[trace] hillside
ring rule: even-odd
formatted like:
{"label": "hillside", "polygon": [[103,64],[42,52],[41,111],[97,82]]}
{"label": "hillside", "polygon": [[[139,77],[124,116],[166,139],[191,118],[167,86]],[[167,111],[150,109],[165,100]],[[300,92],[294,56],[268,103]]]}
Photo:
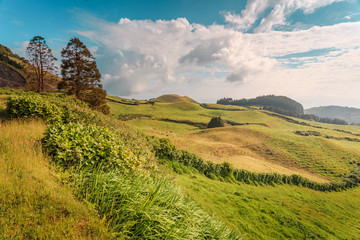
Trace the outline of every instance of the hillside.
{"label": "hillside", "polygon": [[[357,169],[360,164],[360,126],[341,126],[297,119],[266,111],[239,107],[233,108],[220,104],[208,105],[192,104],[178,101],[178,106],[174,108],[173,103],[161,102],[150,105],[126,105],[109,102],[113,116],[121,118],[127,116],[125,123],[148,134],[169,139],[177,148],[194,153],[206,161],[210,161],[216,164],[231,163],[235,169],[245,169],[251,172],[248,179],[238,184],[220,180],[211,175],[207,177],[198,174],[201,168],[186,167],[172,163],[168,163],[177,174],[176,182],[199,204],[210,213],[215,213],[221,220],[245,233],[245,239],[355,239],[360,237],[359,219],[360,208],[356,202],[360,196],[359,187],[341,192],[327,193],[285,184],[270,185],[258,180],[261,174],[267,174],[268,179],[275,173],[290,176],[296,174],[321,184],[330,184],[341,180],[351,172]],[[232,124],[222,128],[204,129],[211,118],[219,116]],[[186,161],[186,165],[195,166]]]}
{"label": "hillside", "polygon": [[166,94],[168,95],[163,95],[158,97],[154,99],[154,101],[161,102],[186,102],[197,103],[196,101],[186,96],[183,96],[183,97],[176,94]]}
{"label": "hillside", "polygon": [[360,124],[360,109],[348,107],[334,106],[325,106],[321,107],[316,107],[304,110],[306,114],[313,114],[320,117],[321,118],[331,118],[335,119],[335,118],[344,120],[349,123],[355,123]]}
{"label": "hillside", "polygon": [[[7,87],[27,89],[31,89],[33,86],[30,76],[31,76],[31,72],[29,64],[25,60],[24,58],[17,55],[12,52],[9,48],[5,46],[0,44],[0,87]],[[54,91],[57,89],[57,85],[60,80],[58,76],[51,74],[46,75],[45,87],[44,85],[46,91]]]}
{"label": "hillside", "polygon": [[[106,116],[91,110],[85,104],[65,95],[27,93],[11,89],[0,89],[1,147],[0,161],[7,162],[0,167],[0,175],[5,191],[0,193],[3,208],[0,207],[1,221],[0,237],[9,238],[33,238],[40,233],[42,238],[123,239],[241,239],[290,239],[360,239],[360,208],[358,202],[360,195],[360,126],[340,126],[296,119],[266,111],[246,108],[229,108],[217,104],[206,106],[189,102],[157,102],[150,104],[140,101],[135,104],[123,104],[129,100],[110,97],[108,101],[114,117]],[[219,116],[226,121],[226,127],[206,129],[206,124],[213,116]]]}
{"label": "hillside", "polygon": [[251,99],[242,99],[238,100],[230,98],[224,98],[217,101],[217,104],[228,105],[233,105],[247,107],[256,106],[263,107],[264,109],[279,113],[296,117],[303,114],[304,112],[303,106],[301,104],[290,98],[285,96],[280,96],[269,95],[265,96],[261,96]]}
{"label": "hillside", "polygon": [[38,94],[10,89],[0,89],[0,163],[0,177],[1,181],[0,200],[0,239],[11,239],[141,239],[240,239],[238,233],[228,228],[225,224],[211,216],[194,203],[173,181],[170,169],[166,170],[166,166],[159,166],[159,159],[154,156],[153,145],[156,141],[125,125],[120,121],[89,109],[85,103],[63,94]]}

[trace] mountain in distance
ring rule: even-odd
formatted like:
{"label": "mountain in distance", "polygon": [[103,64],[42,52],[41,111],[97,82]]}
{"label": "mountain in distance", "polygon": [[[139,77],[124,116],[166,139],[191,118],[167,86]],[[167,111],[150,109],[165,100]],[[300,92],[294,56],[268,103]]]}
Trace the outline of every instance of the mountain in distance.
{"label": "mountain in distance", "polygon": [[[31,71],[31,66],[27,63],[26,59],[14,53],[7,47],[1,44],[0,45],[0,87],[20,88],[29,90],[33,88],[34,83],[30,79]],[[48,74],[45,78],[45,90],[49,91],[53,91],[57,89],[58,82],[61,81],[59,77],[53,74]]]}
{"label": "mountain in distance", "polygon": [[305,109],[305,113],[308,114],[312,114],[316,115],[321,118],[333,118],[345,120],[347,122],[351,124],[360,124],[360,109],[356,108],[349,107],[335,106],[323,106],[319,107],[314,107],[309,109]]}

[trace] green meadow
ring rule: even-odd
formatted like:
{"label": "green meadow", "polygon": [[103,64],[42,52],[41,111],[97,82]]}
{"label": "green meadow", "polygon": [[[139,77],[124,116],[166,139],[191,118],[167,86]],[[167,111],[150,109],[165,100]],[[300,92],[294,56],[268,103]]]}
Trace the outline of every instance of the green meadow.
{"label": "green meadow", "polygon": [[[260,109],[222,106],[217,104],[200,105],[189,98],[171,95],[148,101],[129,100],[115,97],[108,98],[108,103],[112,110],[112,117],[93,112],[83,104],[60,94],[46,94],[38,95],[5,89],[0,96],[0,184],[0,238],[7,239],[241,239],[360,239],[360,187],[339,188],[330,192],[311,189],[304,185],[287,182],[248,181],[236,180],[225,172],[226,167],[248,170],[250,174],[259,176],[264,173],[290,175],[296,174],[319,184],[329,184],[343,180],[360,165],[360,146],[359,127],[324,124],[276,115]],[[202,157],[203,167],[221,167],[217,175],[207,175],[189,162],[200,161],[198,157]],[[206,125],[214,115],[227,121],[226,127],[207,129]],[[175,149],[160,138],[165,138],[175,145]],[[163,159],[160,155],[170,154],[171,159]]]}
{"label": "green meadow", "polygon": [[[360,137],[355,135],[360,131],[359,126],[343,126],[321,123],[288,117],[284,118],[270,115],[265,111],[246,108],[240,108],[235,111],[225,106],[214,104],[204,107],[192,102],[178,101],[180,102],[156,102],[152,104],[127,105],[118,103],[109,103],[114,117],[135,116],[123,122],[150,135],[167,138],[179,149],[184,149],[215,163],[229,162],[236,168],[249,170],[255,172],[274,172],[282,174],[298,174],[313,181],[324,183],[338,180],[360,165]],[[338,192],[322,192],[291,185],[257,185],[227,182],[209,179],[191,168],[187,170],[182,170],[180,174],[175,174],[177,184],[206,211],[238,231],[246,239],[360,239],[360,207],[358,202],[360,198],[360,188],[356,188]],[[180,122],[187,121],[206,124],[215,116],[241,124],[237,126],[228,125],[223,128],[207,129]],[[164,119],[172,119],[178,122],[163,121]],[[301,133],[310,133],[307,137]]]}

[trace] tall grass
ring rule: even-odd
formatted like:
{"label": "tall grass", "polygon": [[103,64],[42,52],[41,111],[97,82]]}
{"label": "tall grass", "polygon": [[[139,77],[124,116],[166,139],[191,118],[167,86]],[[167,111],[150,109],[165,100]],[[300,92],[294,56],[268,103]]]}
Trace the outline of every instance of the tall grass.
{"label": "tall grass", "polygon": [[146,178],[134,175],[123,175],[116,172],[83,172],[76,175],[75,179],[76,187],[79,191],[79,196],[96,205],[100,215],[104,216],[112,229],[116,233],[117,237],[129,239],[240,239],[237,233],[229,230],[222,222],[215,220],[202,210],[191,200],[183,194],[175,184],[163,179]]}
{"label": "tall grass", "polygon": [[0,239],[111,239],[112,235],[108,231],[104,222],[99,219],[94,209],[76,200],[70,188],[60,182],[60,176],[55,173],[51,168],[47,157],[43,155],[40,140],[45,127],[43,123],[36,121],[6,121],[0,125]]}

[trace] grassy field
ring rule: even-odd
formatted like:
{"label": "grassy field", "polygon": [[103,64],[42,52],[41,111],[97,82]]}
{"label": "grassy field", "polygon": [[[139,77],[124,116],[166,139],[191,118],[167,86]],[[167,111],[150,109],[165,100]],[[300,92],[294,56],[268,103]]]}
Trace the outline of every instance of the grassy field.
{"label": "grassy field", "polygon": [[[215,104],[217,109],[202,108],[199,104],[181,101],[183,102],[157,102],[153,105],[146,104],[136,105],[126,105],[113,102],[109,102],[113,116],[136,116],[131,120],[125,122],[130,125],[135,127],[148,134],[169,138],[179,148],[193,152],[205,159],[218,163],[226,161],[231,163],[237,168],[241,168],[257,172],[276,172],[286,174],[299,174],[312,180],[323,182],[341,178],[360,164],[360,143],[352,140],[360,141],[360,137],[353,134],[360,132],[360,126],[343,126],[328,124],[324,124],[291,118],[295,123],[275,116],[271,116],[262,111],[242,108],[241,111],[229,111],[221,109],[220,105]],[[236,126],[229,126],[219,129],[202,129],[183,123],[170,123],[161,120],[168,119],[206,124],[215,116],[244,125]],[[313,131],[318,132],[320,136],[303,136],[295,134],[296,131],[308,132]],[[146,118],[136,117],[146,114]]]}
{"label": "grassy field", "polygon": [[[204,108],[199,105],[187,102],[181,107],[181,103],[164,102],[151,105],[130,106],[110,103],[114,116],[144,114],[151,117],[129,119],[126,123],[151,135],[168,138],[179,148],[195,153],[204,159],[219,163],[226,161],[231,163],[236,168],[245,169],[256,172],[275,172],[285,174],[299,174],[309,179],[322,183],[340,179],[360,165],[360,137],[355,135],[360,132],[359,126],[343,126],[319,123],[293,118],[284,118],[270,115],[265,112],[253,109],[225,110],[227,106],[211,105],[212,109]],[[290,185],[257,186],[240,183],[228,183],[210,179],[198,174],[176,175],[176,183],[207,212],[226,223],[229,227],[238,229],[245,239],[360,239],[360,208],[358,202],[360,198],[360,188],[350,189],[345,191],[328,193]],[[206,123],[214,116],[219,116],[223,119],[245,124],[243,125],[212,129],[201,129],[187,124],[167,122],[160,120],[164,118]],[[308,136],[300,135],[309,132]]]}
{"label": "grassy field", "polygon": [[226,223],[231,227],[237,227],[240,232],[245,233],[244,239],[360,239],[360,208],[358,202],[360,198],[360,187],[342,192],[338,192],[326,193],[300,187],[284,185],[280,186],[255,186],[244,184],[237,184],[227,183],[209,179],[203,176],[183,174],[185,175],[177,175],[176,181],[202,208],[211,213]]}

